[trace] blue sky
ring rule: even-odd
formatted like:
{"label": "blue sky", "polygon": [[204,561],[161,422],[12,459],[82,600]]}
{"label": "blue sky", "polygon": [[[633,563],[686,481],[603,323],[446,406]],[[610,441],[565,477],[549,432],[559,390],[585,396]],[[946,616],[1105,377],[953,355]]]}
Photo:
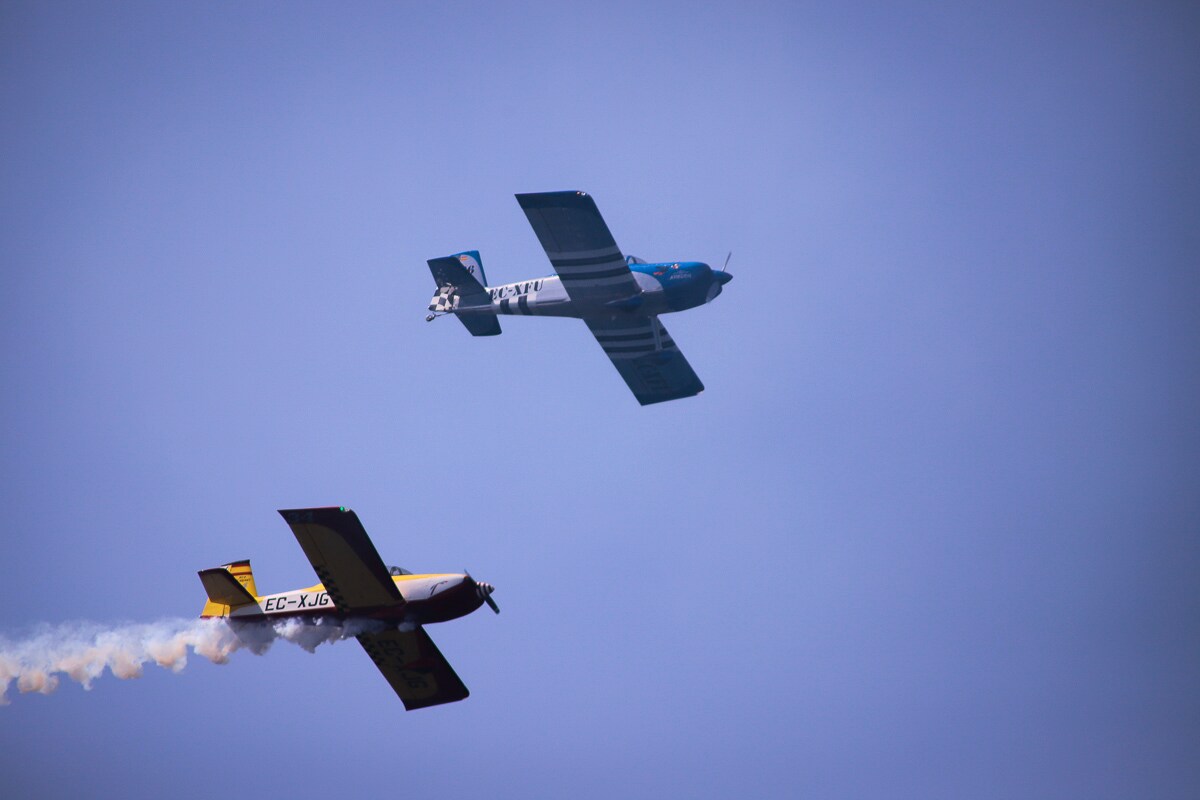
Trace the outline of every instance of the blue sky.
{"label": "blue sky", "polygon": [[[0,788],[13,797],[479,793],[502,797],[1189,797],[1200,783],[1200,425],[1200,233],[1200,15],[1184,4],[1082,3],[556,4],[7,3],[0,11],[2,473],[7,525],[0,635],[18,641],[38,624],[145,622],[200,613],[198,570],[248,556],[263,592],[311,584],[314,574],[275,508],[351,505],[387,561],[418,570],[469,570],[496,585],[502,616],[482,613],[429,630],[474,694],[461,704],[407,714],[357,644],[239,654],[221,667],[194,656],[185,671],[10,697],[0,712]],[[503,337],[474,340],[452,320],[422,321],[433,286],[424,259],[479,248],[492,283],[551,273],[513,193],[563,189],[591,192],[624,251],[649,259],[731,260],[735,279],[714,304],[663,320],[708,388],[701,397],[640,409],[582,324],[569,320],[506,320]]]}

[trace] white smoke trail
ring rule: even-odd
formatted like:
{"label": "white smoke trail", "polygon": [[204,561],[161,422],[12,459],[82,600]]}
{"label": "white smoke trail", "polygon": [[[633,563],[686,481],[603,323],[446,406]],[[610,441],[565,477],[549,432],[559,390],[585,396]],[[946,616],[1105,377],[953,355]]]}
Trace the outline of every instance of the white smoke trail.
{"label": "white smoke trail", "polygon": [[170,619],[153,623],[103,626],[83,621],[39,628],[33,635],[16,642],[0,635],[0,705],[8,705],[7,690],[15,680],[18,691],[50,694],[58,687],[62,674],[88,688],[107,669],[120,680],[140,677],[147,662],[178,673],[186,667],[189,650],[217,664],[225,664],[233,653],[243,648],[262,656],[277,639],[283,639],[314,653],[316,647],[387,627],[383,623],[367,620],[333,620],[321,618],[306,623],[296,618],[272,622],[231,623],[226,619]]}

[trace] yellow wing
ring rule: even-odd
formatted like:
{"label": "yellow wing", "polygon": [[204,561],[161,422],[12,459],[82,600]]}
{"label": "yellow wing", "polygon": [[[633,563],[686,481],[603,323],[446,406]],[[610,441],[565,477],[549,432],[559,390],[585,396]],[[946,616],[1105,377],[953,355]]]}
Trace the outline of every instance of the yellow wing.
{"label": "yellow wing", "polygon": [[317,508],[313,509],[280,510],[338,611],[347,614],[359,614],[382,608],[400,606],[405,602],[355,513],[346,508]]}

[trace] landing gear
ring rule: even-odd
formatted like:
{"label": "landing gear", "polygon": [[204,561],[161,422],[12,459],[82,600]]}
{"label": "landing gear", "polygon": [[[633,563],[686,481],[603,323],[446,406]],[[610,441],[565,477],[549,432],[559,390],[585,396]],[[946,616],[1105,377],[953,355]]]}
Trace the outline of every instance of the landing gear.
{"label": "landing gear", "polygon": [[431,322],[435,319],[435,315],[431,313],[431,314],[427,315],[425,319],[426,322]]}

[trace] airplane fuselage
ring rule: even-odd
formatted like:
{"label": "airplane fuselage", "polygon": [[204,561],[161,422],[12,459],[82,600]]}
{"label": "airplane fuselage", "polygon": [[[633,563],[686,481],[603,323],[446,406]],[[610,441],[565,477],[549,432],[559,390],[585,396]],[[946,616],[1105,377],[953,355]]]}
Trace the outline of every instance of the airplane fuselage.
{"label": "airplane fuselage", "polygon": [[[419,624],[441,622],[464,616],[479,608],[484,602],[484,596],[478,589],[478,584],[466,574],[445,573],[437,574],[391,576],[405,601],[405,605],[355,615],[361,617]],[[307,588],[255,597],[256,603],[232,609],[228,615],[230,619],[245,621],[300,616],[316,617],[320,616],[341,617],[324,586],[319,584]]]}
{"label": "airplane fuselage", "polygon": [[670,262],[657,264],[634,263],[629,265],[639,291],[632,295],[601,300],[581,300],[570,297],[559,276],[549,276],[506,284],[486,287],[491,302],[487,304],[460,305],[455,311],[460,315],[473,314],[544,316],[580,318],[620,315],[649,316],[685,310],[710,302],[719,294],[724,283],[728,281],[728,274],[700,262]]}

